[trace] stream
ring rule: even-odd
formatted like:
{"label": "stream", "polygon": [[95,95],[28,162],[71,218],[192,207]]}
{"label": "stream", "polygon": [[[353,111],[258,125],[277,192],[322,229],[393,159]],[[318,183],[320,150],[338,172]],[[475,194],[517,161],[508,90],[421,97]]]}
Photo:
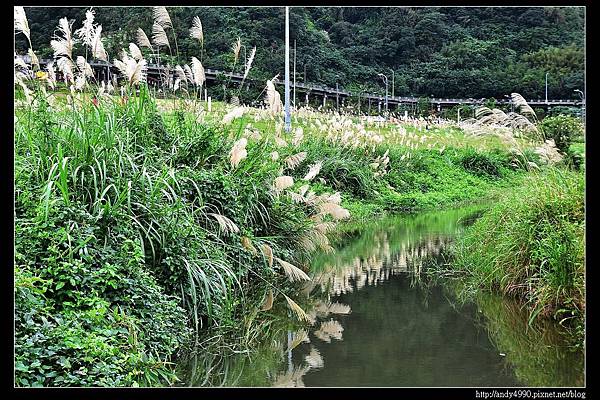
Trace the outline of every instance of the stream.
{"label": "stream", "polygon": [[[332,253],[315,255],[312,261],[311,279],[298,294],[304,301],[297,301],[313,321],[310,327],[297,328],[285,306],[274,307],[271,323],[265,324],[264,339],[252,352],[244,354],[207,354],[195,356],[185,383],[190,386],[364,387],[457,387],[584,386],[584,357],[581,351],[572,351],[566,343],[562,327],[553,321],[545,320],[528,326],[528,313],[515,300],[487,292],[464,299],[455,279],[430,277],[426,271],[446,266],[451,261],[444,251],[456,236],[480,215],[482,208],[475,207],[388,218],[366,224],[348,233]],[[276,302],[286,303],[277,297]]]}

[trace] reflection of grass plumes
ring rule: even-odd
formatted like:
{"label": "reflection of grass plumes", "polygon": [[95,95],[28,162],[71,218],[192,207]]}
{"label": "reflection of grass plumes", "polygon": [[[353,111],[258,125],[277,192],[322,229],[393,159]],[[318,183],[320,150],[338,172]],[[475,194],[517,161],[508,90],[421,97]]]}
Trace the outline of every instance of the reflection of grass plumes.
{"label": "reflection of grass plumes", "polygon": [[496,345],[499,352],[506,353],[506,360],[513,368],[519,380],[527,386],[584,386],[583,353],[567,350],[561,327],[551,320],[539,320],[528,326],[528,316],[517,303],[489,293],[484,293],[476,296],[476,302],[486,318],[486,326],[492,340]]}
{"label": "reflection of grass plumes", "polygon": [[484,287],[500,290],[524,299],[531,310],[530,321],[540,315],[551,316],[573,324],[581,342],[583,338],[582,324],[585,307],[584,260],[584,180],[582,174],[555,169],[532,176],[503,199],[473,225],[457,246],[457,256],[455,267],[469,272],[471,288]]}

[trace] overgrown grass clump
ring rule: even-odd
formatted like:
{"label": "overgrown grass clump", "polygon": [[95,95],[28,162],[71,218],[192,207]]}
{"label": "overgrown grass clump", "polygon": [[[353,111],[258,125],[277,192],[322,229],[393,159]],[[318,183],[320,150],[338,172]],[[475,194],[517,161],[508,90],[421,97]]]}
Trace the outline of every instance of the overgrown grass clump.
{"label": "overgrown grass clump", "polygon": [[279,259],[293,261],[298,250],[298,238],[314,224],[308,217],[311,209],[271,190],[273,179],[280,175],[280,165],[270,159],[271,146],[265,143],[249,143],[248,156],[236,169],[230,165],[229,150],[240,135],[243,120],[228,127],[199,125],[192,113],[161,114],[144,86],[138,96],[132,94],[127,101],[103,97],[96,107],[85,93],[74,98],[75,104],[65,110],[52,109],[38,91],[34,106],[17,109],[15,127],[15,292],[16,304],[15,341],[16,383],[20,386],[133,386],[171,385],[177,380],[173,363],[210,329],[248,335],[253,326],[239,323],[260,308],[267,290],[287,290],[285,275],[259,251],[266,244]]}
{"label": "overgrown grass clump", "polygon": [[482,287],[501,291],[524,299],[530,311],[530,321],[539,316],[550,316],[573,328],[577,337],[583,341],[583,319],[585,308],[584,239],[584,175],[580,173],[555,168],[527,177],[520,186],[509,192],[477,221],[457,243],[454,267],[468,273],[470,287],[474,289]]}

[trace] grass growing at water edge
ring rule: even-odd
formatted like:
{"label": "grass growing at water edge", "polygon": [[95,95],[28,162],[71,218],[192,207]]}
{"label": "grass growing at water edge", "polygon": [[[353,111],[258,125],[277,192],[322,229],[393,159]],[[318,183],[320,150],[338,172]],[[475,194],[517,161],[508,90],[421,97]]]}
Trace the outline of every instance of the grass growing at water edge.
{"label": "grass growing at water edge", "polygon": [[470,291],[476,291],[481,287],[496,290],[523,299],[530,311],[530,322],[540,316],[553,317],[574,331],[576,346],[582,346],[584,338],[585,290],[585,264],[584,177],[582,173],[558,169],[551,169],[527,177],[522,185],[509,192],[477,221],[456,244],[456,257],[452,267],[466,273]]}

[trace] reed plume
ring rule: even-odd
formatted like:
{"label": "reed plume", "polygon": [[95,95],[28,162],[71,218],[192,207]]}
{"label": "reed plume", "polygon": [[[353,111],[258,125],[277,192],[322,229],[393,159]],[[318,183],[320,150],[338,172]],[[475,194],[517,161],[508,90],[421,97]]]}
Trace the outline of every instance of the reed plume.
{"label": "reed plume", "polygon": [[142,53],[140,49],[137,45],[133,43],[129,43],[129,51],[134,59],[137,61],[139,61],[143,59],[144,58]]}
{"label": "reed plume", "polygon": [[274,181],[274,187],[277,192],[279,192],[285,189],[290,187],[294,185],[293,177],[289,176],[278,176]]}
{"label": "reed plume", "polygon": [[81,28],[75,31],[75,35],[81,40],[84,45],[88,46],[92,45],[93,36],[95,32],[94,21],[94,12],[91,7],[86,13],[86,17]]}
{"label": "reed plume", "polygon": [[319,161],[311,166],[308,173],[304,176],[303,180],[309,181],[315,178],[321,170],[323,162]]}
{"label": "reed plume", "polygon": [[108,56],[101,38],[102,26],[98,25],[95,29],[94,33],[92,38],[91,47],[92,56],[97,59],[107,61]]}
{"label": "reed plume", "polygon": [[229,156],[230,154],[230,162],[233,168],[236,168],[243,159],[247,157],[247,149],[246,151],[247,139],[245,138],[241,138],[236,142],[230,151]]}
{"label": "reed plume", "polygon": [[283,269],[285,274],[291,282],[294,282],[304,280],[310,280],[310,277],[303,271],[299,268],[290,263],[287,262],[279,258],[275,257],[275,259]]}
{"label": "reed plume", "polygon": [[231,123],[234,119],[243,116],[246,111],[246,107],[240,106],[242,107],[237,107],[228,113],[223,117],[222,123],[225,124]]}
{"label": "reed plume", "polygon": [[234,65],[239,59],[239,55],[241,48],[241,39],[238,37],[236,41],[232,46],[232,48],[234,56]]}
{"label": "reed plume", "polygon": [[232,220],[225,216],[220,214],[214,213],[209,213],[206,215],[209,215],[215,219],[218,223],[220,227],[221,230],[226,234],[231,234],[240,232],[239,228]]}
{"label": "reed plume", "polygon": [[290,156],[284,160],[286,164],[289,169],[295,169],[298,165],[304,161],[308,153],[304,152],[300,152],[296,154],[291,156]]}
{"label": "reed plume", "polygon": [[205,72],[204,68],[201,63],[196,57],[192,57],[192,66],[191,68],[193,79],[194,84],[200,87],[204,84],[205,80]]}
{"label": "reed plume", "polygon": [[144,29],[138,28],[136,34],[136,39],[139,46],[143,48],[144,47],[152,50],[152,46],[148,37],[143,30]]}
{"label": "reed plume", "polygon": [[21,6],[15,6],[14,9],[14,29],[16,33],[23,33],[27,37],[30,47],[31,47],[30,33],[30,29],[28,23],[28,22],[24,8]]}
{"label": "reed plume", "polygon": [[268,245],[266,244],[262,244],[261,247],[261,253],[262,253],[264,257],[266,257],[269,267],[272,267],[273,263],[274,255],[273,257],[273,252],[272,248]]}
{"label": "reed plume", "polygon": [[204,41],[203,29],[201,21],[199,17],[195,16],[193,19],[191,29],[190,27],[190,32],[189,36],[193,39],[195,39],[199,41],[202,46]]}
{"label": "reed plume", "polygon": [[246,63],[245,71],[243,77],[243,81],[246,78],[249,72],[253,61],[255,56],[256,50],[256,46],[255,46],[250,53],[250,54]]}
{"label": "reed plume", "polygon": [[171,19],[167,10],[166,7],[153,7],[153,19],[155,23],[159,24],[162,28],[167,29],[172,29],[173,28]]}
{"label": "reed plume", "polygon": [[170,49],[170,44],[168,40],[167,35],[163,27],[159,23],[155,22],[153,25],[152,30],[152,41],[155,45],[159,47],[162,46],[166,46]]}

